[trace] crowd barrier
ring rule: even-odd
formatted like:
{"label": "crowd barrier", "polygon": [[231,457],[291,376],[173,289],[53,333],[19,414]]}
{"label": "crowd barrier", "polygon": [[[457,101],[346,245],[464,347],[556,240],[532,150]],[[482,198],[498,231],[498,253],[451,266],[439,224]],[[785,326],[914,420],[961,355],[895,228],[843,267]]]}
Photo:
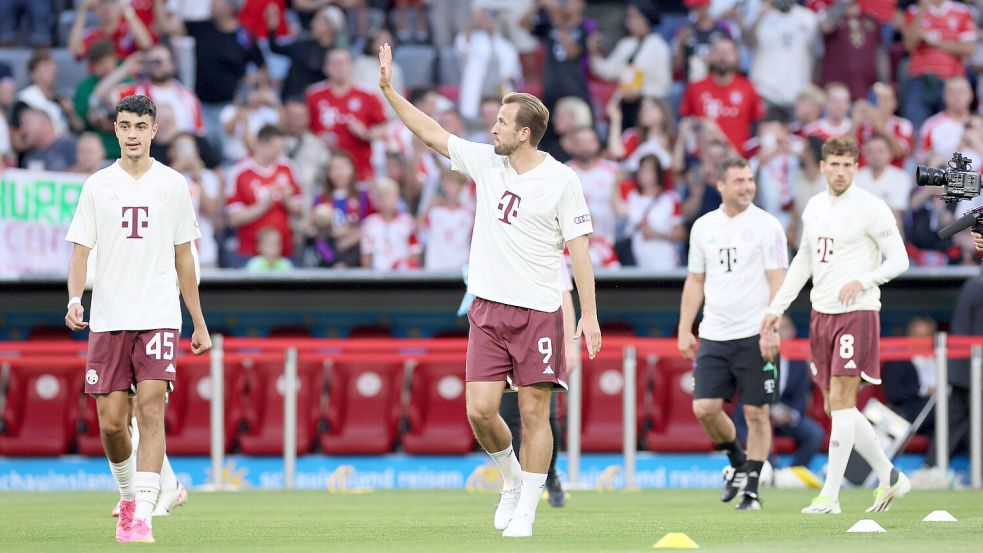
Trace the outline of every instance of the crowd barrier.
{"label": "crowd barrier", "polygon": [[[178,344],[178,385],[167,408],[168,450],[171,454],[211,454],[213,474],[219,474],[234,437],[243,454],[284,455],[285,487],[292,487],[296,457],[318,446],[327,454],[379,454],[392,452],[398,438],[406,453],[465,454],[476,447],[465,416],[463,373],[467,340],[459,338],[401,339],[232,338],[215,335],[210,355],[191,357],[189,340]],[[577,481],[581,451],[623,451],[626,486],[633,487],[639,428],[644,430],[648,449],[659,451],[698,451],[711,449],[688,406],[692,391],[691,363],[681,358],[674,339],[607,335],[601,352],[592,361],[582,352],[578,370],[570,374],[570,392],[561,398],[566,417],[569,480]],[[80,454],[101,455],[94,401],[82,395],[86,344],[83,340],[0,342],[0,455],[56,455],[65,452],[75,439]],[[983,337],[948,336],[941,332],[934,338],[882,338],[881,362],[934,356],[940,383],[946,382],[949,359],[971,359],[971,485],[981,487]],[[936,413],[937,466],[948,465],[948,394],[937,394]],[[781,356],[791,361],[809,361],[809,341],[799,339],[782,343]]]}

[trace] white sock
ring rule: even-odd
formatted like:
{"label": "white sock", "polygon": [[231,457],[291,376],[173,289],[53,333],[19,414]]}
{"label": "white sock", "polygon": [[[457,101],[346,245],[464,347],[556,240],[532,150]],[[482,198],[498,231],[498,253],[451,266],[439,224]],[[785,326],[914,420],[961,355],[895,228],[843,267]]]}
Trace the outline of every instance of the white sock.
{"label": "white sock", "polygon": [[135,451],[137,451],[140,440],[140,435],[137,420],[135,416],[131,418],[130,427],[131,440],[133,449]]}
{"label": "white sock", "polygon": [[882,449],[877,439],[873,428],[868,419],[858,410],[852,409],[856,427],[855,449],[871,467],[881,483],[890,486],[890,477],[893,464]]}
{"label": "white sock", "polygon": [[134,518],[145,520],[150,526],[153,511],[155,507],[160,490],[160,474],[152,472],[137,472],[135,476],[136,498],[136,510]]}
{"label": "white sock", "polygon": [[856,424],[853,417],[854,408],[832,411],[832,425],[829,446],[829,454],[826,478],[820,495],[827,496],[837,499],[848,461],[854,445]]}
{"label": "white sock", "polygon": [[513,518],[518,518],[522,516],[529,516],[534,518],[538,504],[540,502],[547,478],[547,474],[533,473],[521,471],[521,488],[520,497]]}
{"label": "white sock", "polygon": [[136,449],[134,448],[130,456],[127,460],[117,463],[109,462],[111,471],[118,485],[120,492],[121,500],[132,501],[135,497],[134,477],[136,472]]}
{"label": "white sock", "polygon": [[160,489],[164,492],[177,492],[178,483],[174,472],[166,454],[164,454],[160,477]]}
{"label": "white sock", "polygon": [[519,486],[522,471],[518,460],[511,445],[503,451],[493,453],[489,452],[490,457],[494,460],[502,475],[505,489],[515,488]]}

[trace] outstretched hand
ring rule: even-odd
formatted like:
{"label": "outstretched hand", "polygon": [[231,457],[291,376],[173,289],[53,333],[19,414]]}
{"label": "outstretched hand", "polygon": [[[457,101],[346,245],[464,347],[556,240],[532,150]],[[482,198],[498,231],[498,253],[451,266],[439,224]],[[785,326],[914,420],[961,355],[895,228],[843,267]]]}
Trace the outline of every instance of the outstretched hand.
{"label": "outstretched hand", "polygon": [[381,46],[379,51],[380,71],[380,78],[379,83],[380,89],[384,90],[392,86],[392,53],[390,44],[386,43]]}

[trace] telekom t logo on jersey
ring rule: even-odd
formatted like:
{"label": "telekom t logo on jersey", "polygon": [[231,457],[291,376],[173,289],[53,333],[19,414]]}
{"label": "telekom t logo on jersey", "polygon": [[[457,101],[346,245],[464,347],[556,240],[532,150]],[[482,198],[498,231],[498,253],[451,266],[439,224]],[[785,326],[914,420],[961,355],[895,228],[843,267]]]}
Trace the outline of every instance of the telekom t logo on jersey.
{"label": "telekom t logo on jersey", "polygon": [[833,254],[834,239],[829,237],[818,237],[817,241],[818,243],[817,255],[820,255],[820,263],[829,263],[829,257]]}
{"label": "telekom t logo on jersey", "polygon": [[[149,206],[124,206],[122,209],[122,228],[131,230],[127,239],[141,239],[144,237],[139,234],[139,229],[145,229],[149,227]],[[141,221],[141,212],[145,216]]]}
{"label": "telekom t logo on jersey", "polygon": [[498,205],[498,209],[502,211],[502,216],[499,220],[507,224],[511,224],[509,217],[517,217],[518,213],[518,208],[521,202],[521,197],[510,191],[505,191],[501,197],[501,201]]}

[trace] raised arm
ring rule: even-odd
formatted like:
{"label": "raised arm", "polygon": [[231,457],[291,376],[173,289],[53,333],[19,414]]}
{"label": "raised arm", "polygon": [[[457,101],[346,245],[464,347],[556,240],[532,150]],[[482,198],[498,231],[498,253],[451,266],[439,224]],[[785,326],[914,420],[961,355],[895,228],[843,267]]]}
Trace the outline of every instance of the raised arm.
{"label": "raised arm", "polygon": [[429,147],[432,148],[445,157],[450,158],[448,143],[451,134],[434,120],[422,112],[396,91],[392,84],[392,52],[388,43],[380,47],[380,88],[388,101],[401,121],[418,137]]}

